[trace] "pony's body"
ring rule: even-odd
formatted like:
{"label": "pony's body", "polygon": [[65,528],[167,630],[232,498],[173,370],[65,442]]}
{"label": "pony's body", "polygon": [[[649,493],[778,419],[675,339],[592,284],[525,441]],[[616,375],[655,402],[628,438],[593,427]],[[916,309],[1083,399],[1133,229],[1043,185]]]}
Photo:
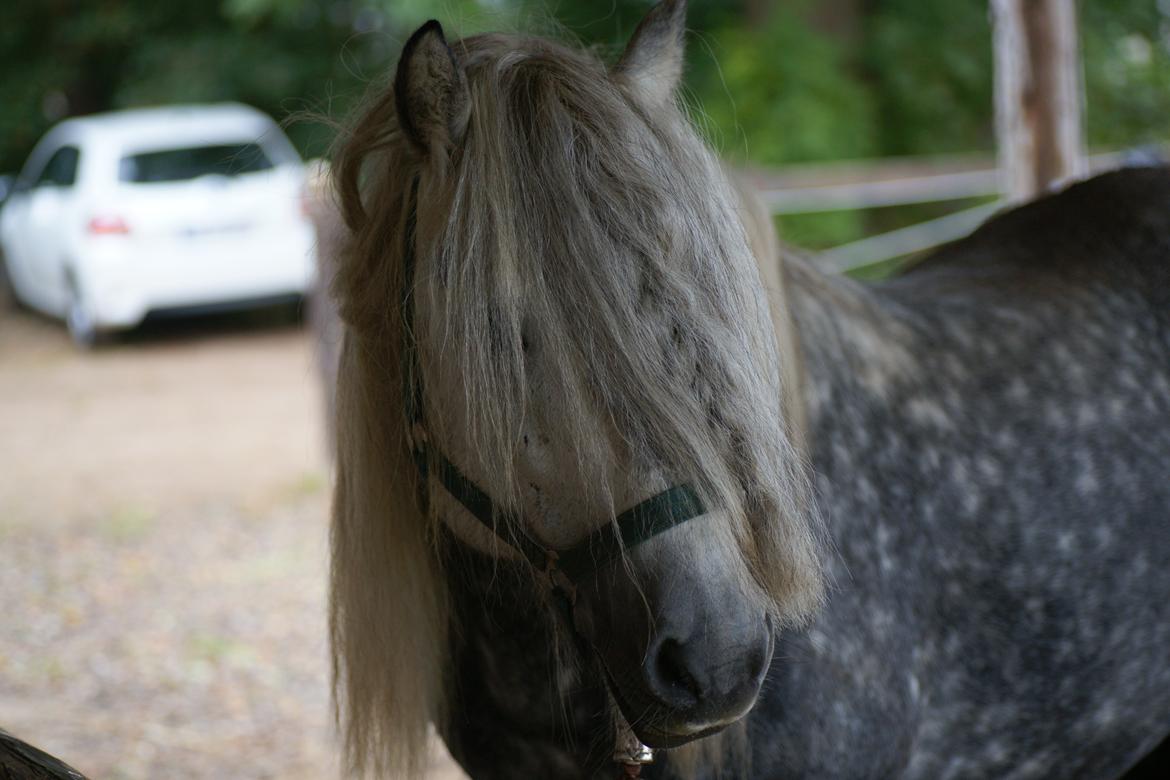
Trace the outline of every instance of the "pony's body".
{"label": "pony's body", "polygon": [[[822,276],[798,262],[789,264],[787,294],[801,346],[812,463],[832,539],[830,599],[810,629],[783,636],[749,727],[752,778],[1118,777],[1170,730],[1170,259],[1170,172],[1145,169],[1108,175],[1002,216],[898,280],[870,287]],[[556,777],[607,775],[603,685],[595,672],[565,673],[553,657],[551,624],[539,621],[530,588],[485,560],[465,566],[454,590],[463,633],[456,641],[449,743],[474,778],[515,777],[553,770]],[[647,776],[674,776],[664,765]],[[736,777],[734,755],[723,766]]]}
{"label": "pony's body", "polygon": [[1115,777],[1170,730],[1170,281],[1170,177],[1165,170],[1111,174],[1001,217],[903,278],[849,298],[807,295],[796,310],[810,381],[813,459],[838,556],[829,558],[836,590],[818,623],[779,654],[780,685],[763,698],[761,720],[787,724],[774,733],[775,776],[870,777]]}
{"label": "pony's body", "polygon": [[[350,768],[418,775],[432,721],[474,778],[610,776],[616,725],[671,756],[650,773],[753,778],[1115,777],[1170,730],[1170,321],[1170,176],[1160,169],[1109,175],[1000,217],[899,280],[869,288],[780,261],[766,215],[735,189],[673,101],[683,62],[684,2],[665,0],[648,13],[615,66],[543,39],[484,34],[449,45],[436,21],[422,26],[405,45],[392,85],[373,98],[340,148],[335,168],[347,232],[334,283],[347,329],[339,370],[331,609],[335,677]],[[657,497],[690,494],[685,512]]]}

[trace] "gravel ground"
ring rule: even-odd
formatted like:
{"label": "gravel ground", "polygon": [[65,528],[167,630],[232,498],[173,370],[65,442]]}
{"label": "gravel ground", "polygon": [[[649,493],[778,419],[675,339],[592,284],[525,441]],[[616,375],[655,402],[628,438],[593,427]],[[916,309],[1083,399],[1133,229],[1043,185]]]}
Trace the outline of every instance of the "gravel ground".
{"label": "gravel ground", "polygon": [[[261,317],[239,317],[147,329],[123,342],[87,355],[73,350],[58,324],[0,306],[0,726],[62,758],[94,778],[336,778],[337,753],[330,715],[324,617],[328,486],[317,391],[307,336],[300,328]],[[436,757],[435,778],[461,777],[448,760]]]}

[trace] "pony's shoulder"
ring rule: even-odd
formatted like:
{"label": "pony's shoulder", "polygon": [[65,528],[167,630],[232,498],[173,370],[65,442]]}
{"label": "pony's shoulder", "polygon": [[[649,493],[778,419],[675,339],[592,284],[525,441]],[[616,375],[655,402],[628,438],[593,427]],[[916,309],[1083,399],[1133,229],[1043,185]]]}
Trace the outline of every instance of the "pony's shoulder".
{"label": "pony's shoulder", "polygon": [[1106,173],[994,216],[967,237],[940,248],[909,273],[909,277],[930,276],[932,271],[962,271],[991,272],[998,277],[1063,277],[1071,282],[1091,279],[1119,285],[1137,285],[1153,292],[1170,286],[1170,167],[1127,168]]}

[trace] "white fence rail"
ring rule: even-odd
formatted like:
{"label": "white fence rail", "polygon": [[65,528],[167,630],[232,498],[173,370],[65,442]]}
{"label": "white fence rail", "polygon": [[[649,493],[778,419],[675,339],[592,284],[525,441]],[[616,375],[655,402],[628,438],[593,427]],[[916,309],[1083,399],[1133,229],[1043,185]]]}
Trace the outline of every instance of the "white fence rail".
{"label": "white fence rail", "polygon": [[[826,269],[845,271],[921,251],[964,236],[1001,207],[1001,181],[993,156],[965,156],[946,158],[906,158],[797,166],[771,171],[754,170],[747,173],[773,214],[784,215],[894,206],[976,198],[997,197],[997,202],[962,210],[940,218],[866,238],[822,252],[820,256]],[[1141,153],[1111,152],[1093,155],[1090,159],[1091,174],[1116,168],[1142,156],[1151,161],[1165,155],[1166,147],[1158,146]]]}

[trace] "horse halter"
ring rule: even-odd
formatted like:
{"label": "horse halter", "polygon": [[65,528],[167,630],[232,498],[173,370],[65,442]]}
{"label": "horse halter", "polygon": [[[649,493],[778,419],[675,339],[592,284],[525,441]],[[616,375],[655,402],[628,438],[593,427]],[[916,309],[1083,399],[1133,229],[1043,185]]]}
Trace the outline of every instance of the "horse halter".
{"label": "horse halter", "polygon": [[432,475],[448,494],[502,541],[517,550],[533,568],[545,576],[556,594],[571,608],[576,596],[576,585],[584,577],[621,556],[623,552],[705,512],[705,507],[691,483],[675,485],[622,512],[616,519],[617,532],[608,524],[601,526],[576,545],[562,551],[546,547],[527,534],[521,518],[496,506],[488,494],[467,477],[437,448],[428,448],[423,413],[423,391],[414,326],[413,288],[419,179],[416,175],[411,184],[404,242],[404,287],[402,309],[404,321],[404,362],[406,422],[414,460],[420,476],[420,499],[425,510],[429,482]]}

